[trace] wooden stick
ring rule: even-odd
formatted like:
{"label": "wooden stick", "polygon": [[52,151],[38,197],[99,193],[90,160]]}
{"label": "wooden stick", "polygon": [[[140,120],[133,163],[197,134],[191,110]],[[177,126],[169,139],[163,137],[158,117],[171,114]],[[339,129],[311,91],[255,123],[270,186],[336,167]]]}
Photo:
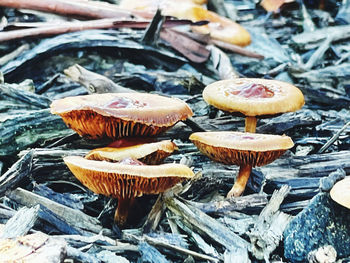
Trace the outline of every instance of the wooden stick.
{"label": "wooden stick", "polygon": [[[100,19],[84,21],[63,22],[59,24],[51,23],[23,23],[16,25],[24,27],[26,28],[3,32],[0,32],[0,42],[24,38],[27,37],[34,37],[54,35],[85,30],[95,29],[118,28],[136,28],[141,29],[146,28],[149,24],[151,20],[129,20],[117,18],[104,18]],[[183,20],[169,19],[164,22],[164,27],[172,27],[180,25],[193,24],[190,20]]]}
{"label": "wooden stick", "polygon": [[18,188],[8,193],[8,197],[13,200],[23,205],[28,206],[32,206],[38,204],[40,204],[50,208],[51,211],[55,213],[63,219],[69,224],[73,226],[89,232],[98,233],[103,229],[100,223],[96,218],[89,216],[78,210],[70,208],[66,206],[59,204],[44,197],[39,196],[24,189]]}
{"label": "wooden stick", "polygon": [[145,12],[130,11],[121,8],[116,5],[106,3],[81,0],[76,1],[66,0],[2,0],[0,2],[0,6],[11,7],[9,8],[27,9],[36,10],[46,12],[53,13],[66,16],[76,16],[92,18],[98,19],[99,18],[124,18],[129,19],[142,14],[144,18],[145,17],[152,17],[152,14]]}

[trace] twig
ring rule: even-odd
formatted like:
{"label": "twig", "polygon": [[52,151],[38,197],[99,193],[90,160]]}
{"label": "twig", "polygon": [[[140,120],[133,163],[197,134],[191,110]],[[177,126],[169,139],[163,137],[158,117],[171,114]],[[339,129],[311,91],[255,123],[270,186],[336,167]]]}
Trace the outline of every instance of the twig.
{"label": "twig", "polygon": [[207,35],[184,31],[174,30],[175,31],[179,34],[186,36],[198,42],[210,45],[210,44],[214,44],[214,45],[223,49],[227,51],[229,51],[245,56],[260,59],[264,59],[264,56],[255,52],[251,51],[248,50],[242,47],[232,44],[221,41],[216,39],[212,39]]}
{"label": "twig", "polygon": [[211,43],[218,47],[219,47],[227,51],[229,51],[245,56],[260,59],[264,59],[264,56],[255,52],[253,52],[239,46],[214,39],[211,39],[210,42]]}
{"label": "twig", "polygon": [[93,18],[124,18],[129,19],[141,13],[144,16],[151,15],[145,12],[129,11],[112,4],[93,1],[82,1],[60,0],[15,0],[17,1],[9,0],[0,0],[0,6],[22,9],[28,9],[58,14],[66,16],[77,16]]}
{"label": "twig", "polygon": [[64,70],[65,74],[74,81],[79,83],[83,85],[90,93],[106,93],[113,92],[111,93],[131,92],[135,92],[134,90],[120,86],[108,78],[100,74],[90,71],[79,65],[76,64]]}
{"label": "twig", "polygon": [[342,133],[343,133],[350,124],[350,122],[347,122],[337,133],[333,135],[331,139],[319,149],[318,153],[322,153],[328,149],[337,139],[340,135]]}
{"label": "twig", "polygon": [[333,34],[330,34],[318,48],[312,55],[305,65],[304,68],[306,71],[312,69],[317,62],[321,59],[330,46],[331,42],[332,43],[334,36]]}
{"label": "twig", "polygon": [[[34,37],[54,35],[65,33],[94,29],[117,28],[146,28],[150,24],[150,20],[129,20],[114,18],[103,18],[101,19],[91,20],[85,21],[63,22],[59,24],[47,23],[26,23],[26,28],[3,32],[0,32],[0,42],[24,38],[27,37]],[[194,24],[191,20],[185,20],[169,19],[164,21],[164,27],[172,27],[180,25]],[[6,59],[7,62],[8,60],[7,56],[1,59]],[[21,53],[24,50],[20,50]]]}
{"label": "twig", "polygon": [[183,121],[183,123],[184,123],[189,127],[193,130],[191,131],[198,132],[203,132],[207,131],[203,128],[191,118],[189,118]]}
{"label": "twig", "polygon": [[164,201],[163,198],[163,194],[160,194],[157,199],[150,212],[143,227],[143,232],[146,233],[153,231],[156,229],[160,221],[162,215],[165,209]]}
{"label": "twig", "polygon": [[[14,59],[19,56],[22,52],[28,50],[29,48],[29,44],[25,44],[20,46],[13,51],[7,54],[0,58],[0,66],[4,65],[13,59]],[[8,32],[4,33],[6,34],[10,33]],[[1,32],[0,35],[2,34]]]}
{"label": "twig", "polygon": [[161,10],[159,9],[157,9],[157,11],[154,16],[152,20],[147,27],[141,40],[144,44],[153,45],[155,45],[159,38],[161,29],[162,29],[163,24],[165,21],[165,17],[161,15]]}

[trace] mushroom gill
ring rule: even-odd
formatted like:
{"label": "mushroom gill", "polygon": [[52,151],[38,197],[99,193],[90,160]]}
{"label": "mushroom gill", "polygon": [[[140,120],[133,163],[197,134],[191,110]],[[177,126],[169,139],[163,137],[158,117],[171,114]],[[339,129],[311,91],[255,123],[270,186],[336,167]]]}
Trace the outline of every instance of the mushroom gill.
{"label": "mushroom gill", "polygon": [[60,115],[66,124],[80,135],[89,137],[93,139],[104,137],[117,138],[129,136],[154,136],[165,131],[174,125],[179,121],[184,120],[193,115],[192,111],[186,103],[178,99],[153,94],[139,93],[106,93],[104,94],[98,94],[70,97],[53,101],[51,105],[51,113]]}
{"label": "mushroom gill", "polygon": [[262,166],[270,163],[281,156],[286,150],[291,148],[294,144],[289,136],[272,135],[251,133],[231,132],[200,132],[191,134],[190,139],[202,153],[206,155],[213,160],[227,164],[234,164],[240,167],[238,175],[235,183],[226,197],[238,196],[242,194],[248,181],[252,168],[256,166]]}
{"label": "mushroom gill", "polygon": [[129,158],[118,163],[113,163],[104,161],[90,160],[77,156],[67,156],[63,160],[71,171],[80,182],[95,193],[113,197],[118,199],[118,207],[115,213],[115,220],[119,225],[123,225],[127,219],[129,207],[135,198],[147,194],[156,194],[161,193],[183,180],[188,179],[194,176],[193,171],[187,166],[180,164],[176,164],[146,165],[138,161]]}

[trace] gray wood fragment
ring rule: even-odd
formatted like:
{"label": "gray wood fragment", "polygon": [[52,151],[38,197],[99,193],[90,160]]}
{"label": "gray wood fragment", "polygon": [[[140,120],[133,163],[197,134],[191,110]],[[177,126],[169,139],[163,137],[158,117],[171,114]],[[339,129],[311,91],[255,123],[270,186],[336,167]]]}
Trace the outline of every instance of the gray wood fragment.
{"label": "gray wood fragment", "polygon": [[152,238],[148,236],[144,236],[144,239],[149,243],[155,246],[163,247],[180,253],[183,254],[192,256],[199,259],[206,260],[213,262],[217,262],[220,260],[219,259],[202,254],[199,253],[182,247],[170,244],[167,242],[166,242]]}
{"label": "gray wood fragment", "polygon": [[211,256],[215,258],[221,259],[221,257],[220,255],[214,247],[214,246],[208,244],[201,236],[185,225],[182,221],[183,220],[176,220],[176,224],[183,230],[193,239],[196,246],[200,249],[207,255]]}
{"label": "gray wood fragment", "polygon": [[111,80],[103,75],[92,72],[77,64],[76,64],[64,70],[65,74],[74,81],[78,82],[84,86],[88,91],[90,93],[110,93],[131,92],[135,92],[134,90],[123,87],[115,83]]}
{"label": "gray wood fragment", "polygon": [[300,47],[307,49],[311,49],[317,47],[321,41],[322,41],[332,34],[333,36],[334,41],[339,41],[337,40],[345,39],[350,37],[350,26],[348,25],[344,25],[346,26],[341,26],[327,27],[320,29],[318,29],[312,32],[306,32],[292,36],[292,41],[297,45]]}
{"label": "gray wood fragment", "polygon": [[96,254],[96,257],[102,261],[102,262],[107,263],[128,263],[131,262],[124,257],[120,256],[119,256],[114,253],[113,253],[110,251],[104,250]]}
{"label": "gray wood fragment", "polygon": [[220,213],[230,211],[246,211],[250,209],[262,209],[266,205],[268,201],[267,199],[267,195],[263,194],[252,194],[250,195],[237,197],[235,198],[228,198],[224,200],[204,203],[188,201],[189,204],[198,208],[202,211],[206,213]]}
{"label": "gray wood fragment", "polygon": [[217,221],[213,218],[207,215],[198,209],[197,208],[188,206],[175,198],[166,199],[166,204],[169,210],[178,216],[183,218],[187,222],[195,229],[201,233],[209,237],[228,249],[234,247],[238,247],[247,248],[249,244],[243,239],[234,233],[226,227]]}
{"label": "gray wood fragment", "polygon": [[44,197],[39,196],[24,189],[19,188],[8,193],[8,197],[16,202],[26,206],[32,206],[36,204],[40,204],[50,208],[50,210],[66,221],[69,224],[73,226],[83,230],[87,232],[99,233],[102,229],[102,227],[97,219],[87,215],[82,212],[78,210],[67,207],[63,205],[59,204]]}
{"label": "gray wood fragment", "polygon": [[224,262],[227,263],[248,263],[252,262],[250,261],[248,253],[240,248],[234,248],[231,250],[225,250],[224,257]]}
{"label": "gray wood fragment", "polygon": [[279,211],[279,207],[284,199],[288,194],[291,188],[285,185],[280,188],[282,189],[275,191],[266,207],[262,211],[259,216],[252,230],[248,234],[250,238],[252,246],[251,249],[252,252],[255,257],[260,260],[265,259],[266,262],[269,262],[270,255],[276,248],[279,244],[282,239],[283,232],[285,228],[291,219],[291,216]]}
{"label": "gray wood fragment", "polygon": [[16,212],[12,218],[10,218],[4,227],[1,232],[0,238],[15,238],[19,236],[23,236],[27,234],[29,231],[34,225],[38,217],[39,207],[37,204],[35,207],[28,208],[26,207],[21,208],[20,210]]}
{"label": "gray wood fragment", "polygon": [[165,257],[165,256],[160,253],[157,249],[145,242],[140,242],[139,247],[139,248],[141,255],[140,261],[146,263],[169,263],[169,262]]}
{"label": "gray wood fragment", "polygon": [[161,217],[165,210],[165,207],[163,198],[163,194],[159,194],[159,195],[148,216],[143,226],[143,231],[144,233],[148,233],[155,230],[157,227],[161,218]]}
{"label": "gray wood fragment", "polygon": [[79,261],[81,262],[98,263],[102,263],[102,261],[93,255],[90,255],[92,254],[82,252],[79,250],[70,246],[67,246],[67,259],[71,258],[79,262]]}
{"label": "gray wood fragment", "polygon": [[29,151],[24,155],[14,164],[12,166],[9,170],[0,177],[0,196],[4,195],[6,191],[16,188],[22,180],[28,177],[31,171],[32,166],[33,152],[34,151]]}
{"label": "gray wood fragment", "polygon": [[311,263],[335,263],[337,258],[337,253],[334,247],[330,245],[329,245],[318,248],[317,250],[311,251],[308,255],[308,262]]}

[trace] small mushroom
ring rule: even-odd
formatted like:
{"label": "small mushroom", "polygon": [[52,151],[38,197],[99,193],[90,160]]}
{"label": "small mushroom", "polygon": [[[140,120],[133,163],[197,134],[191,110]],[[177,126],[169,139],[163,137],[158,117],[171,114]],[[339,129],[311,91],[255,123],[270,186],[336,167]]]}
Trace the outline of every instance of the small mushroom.
{"label": "small mushroom", "polygon": [[350,177],[345,177],[345,178],[337,182],[332,188],[330,192],[330,195],[333,200],[339,204],[349,209],[350,209]]}
{"label": "small mushroom", "polygon": [[211,38],[215,39],[232,44],[242,46],[248,46],[251,42],[251,38],[249,32],[242,26],[230,19],[219,15],[214,12],[208,10],[199,5],[192,4],[186,3],[179,4],[179,2],[169,1],[168,5],[162,10],[164,14],[176,17],[180,19],[188,19],[194,21],[209,21],[208,25],[194,26],[191,27],[192,31],[202,34],[208,34]]}
{"label": "small mushroom", "polygon": [[118,206],[115,215],[115,220],[120,226],[126,222],[129,208],[135,198],[147,194],[156,194],[161,193],[183,180],[188,179],[194,176],[193,171],[187,166],[180,164],[176,164],[146,165],[134,159],[125,159],[118,163],[113,163],[104,161],[88,160],[79,156],[64,157],[64,161],[71,171],[81,183],[97,194],[101,194],[113,197],[118,199]]}
{"label": "small mushroom", "polygon": [[122,8],[141,11],[148,11],[146,12],[154,13],[158,8],[162,10],[162,15],[175,17],[179,19],[187,19],[195,22],[204,20],[209,22],[208,25],[194,26],[191,27],[192,31],[202,34],[208,35],[212,38],[228,43],[241,46],[248,46],[251,42],[251,38],[249,32],[242,26],[230,19],[219,15],[214,12],[208,10],[201,5],[207,1],[203,0],[181,0],[176,1],[168,0],[164,1],[150,0],[123,0],[119,3]]}
{"label": "small mushroom", "polygon": [[159,164],[174,151],[178,149],[175,143],[168,140],[158,142],[141,144],[131,146],[114,148],[116,147],[110,147],[98,148],[91,151],[85,156],[86,159],[93,160],[103,160],[107,161],[114,162],[122,160],[126,158],[131,158],[136,159],[146,164]]}
{"label": "small mushroom", "polygon": [[139,93],[108,93],[104,94],[98,94],[70,97],[53,101],[51,105],[51,113],[60,115],[66,124],[80,135],[89,137],[94,139],[104,137],[117,138],[129,136],[153,136],[165,131],[174,125],[179,121],[184,120],[193,115],[192,111],[186,103],[178,99],[161,96],[153,94]]}
{"label": "small mushroom", "polygon": [[224,132],[200,132],[191,134],[190,139],[202,153],[214,160],[220,162],[227,164],[234,164],[240,166],[240,169],[235,183],[226,197],[239,196],[243,193],[250,175],[252,167],[265,165],[270,163],[281,156],[286,150],[291,148],[294,144],[289,136],[272,135],[251,133],[233,132],[226,131]]}
{"label": "small mushroom", "polygon": [[301,108],[304,104],[304,97],[301,91],[291,84],[275,80],[258,79],[250,78],[240,78],[238,79],[233,79],[218,81],[207,86],[203,91],[203,99],[209,104],[219,109],[232,113],[240,113],[246,116],[245,125],[245,132],[255,132],[257,120],[256,116],[266,116],[295,111]]}

